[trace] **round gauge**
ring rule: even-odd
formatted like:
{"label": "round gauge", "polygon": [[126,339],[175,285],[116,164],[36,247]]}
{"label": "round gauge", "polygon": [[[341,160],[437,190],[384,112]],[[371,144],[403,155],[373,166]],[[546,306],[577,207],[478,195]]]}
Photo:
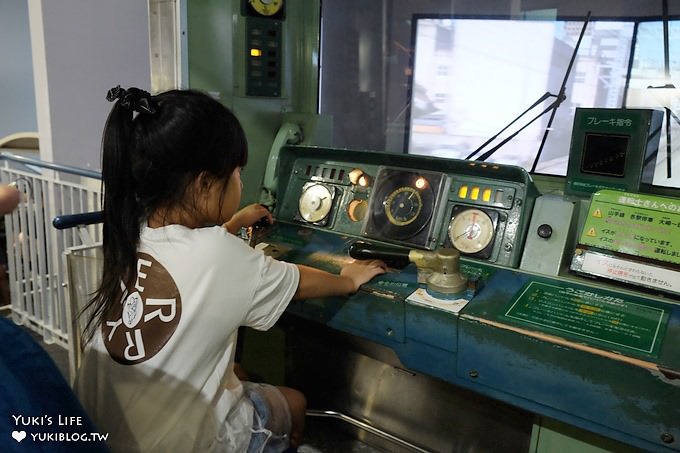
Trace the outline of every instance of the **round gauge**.
{"label": "round gauge", "polygon": [[479,209],[467,209],[461,211],[452,218],[449,227],[449,237],[454,247],[463,253],[470,254],[479,252],[483,250],[492,242],[494,235],[494,225],[492,220],[488,214]]}
{"label": "round gauge", "polygon": [[279,12],[284,4],[283,0],[248,0],[248,2],[255,11],[259,14],[263,16],[272,16]]}
{"label": "round gauge", "polygon": [[306,186],[301,193],[299,200],[299,214],[305,221],[315,223],[323,220],[327,217],[331,210],[333,197],[331,191],[327,186],[320,184],[312,184]]}
{"label": "round gauge", "polygon": [[412,172],[399,169],[387,169],[383,168],[378,173],[369,203],[366,225],[363,234],[380,239],[397,240],[401,241],[408,240],[422,245],[421,241],[427,241],[427,228],[431,223],[436,200],[435,190],[427,176],[418,172]]}
{"label": "round gauge", "polygon": [[403,186],[390,193],[384,201],[385,213],[389,222],[396,226],[405,226],[410,224],[416,220],[422,209],[422,199],[417,189],[407,186]]}

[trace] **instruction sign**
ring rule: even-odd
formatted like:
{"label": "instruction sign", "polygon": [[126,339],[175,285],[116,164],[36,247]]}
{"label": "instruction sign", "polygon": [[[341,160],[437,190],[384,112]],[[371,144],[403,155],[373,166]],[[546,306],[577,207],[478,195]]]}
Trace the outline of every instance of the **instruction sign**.
{"label": "instruction sign", "polygon": [[602,190],[593,195],[588,215],[581,234],[580,244],[591,246],[603,249],[680,265],[680,200],[671,198],[609,190]]}
{"label": "instruction sign", "polygon": [[577,271],[610,279],[672,293],[680,294],[680,272],[659,266],[655,266],[623,259],[603,253],[577,248],[571,264],[571,269]]}
{"label": "instruction sign", "polygon": [[669,316],[668,310],[647,304],[642,300],[631,296],[624,298],[619,294],[601,290],[565,285],[548,284],[532,280],[526,285],[505,311],[504,316],[524,324],[529,324],[549,333],[556,331],[563,334],[568,334],[590,343],[625,353],[635,352],[658,357]]}

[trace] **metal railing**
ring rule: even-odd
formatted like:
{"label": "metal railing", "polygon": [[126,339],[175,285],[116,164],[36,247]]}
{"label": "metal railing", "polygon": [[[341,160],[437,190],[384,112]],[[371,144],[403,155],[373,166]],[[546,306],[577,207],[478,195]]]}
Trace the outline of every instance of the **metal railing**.
{"label": "metal railing", "polygon": [[56,164],[3,152],[0,155],[0,184],[13,184],[24,193],[23,199],[16,210],[5,216],[5,226],[8,280],[11,303],[0,308],[10,309],[14,322],[20,324],[41,335],[44,341],[69,348],[69,320],[67,294],[67,275],[64,252],[74,247],[101,242],[102,224],[94,224],[77,228],[57,229],[52,227],[52,220],[60,216],[101,210],[101,176],[99,172]]}
{"label": "metal railing", "polygon": [[72,384],[80,364],[83,352],[81,335],[84,331],[91,311],[86,307],[93,293],[100,285],[103,263],[103,256],[101,243],[92,245],[75,246],[66,250],[64,256],[68,286],[66,295],[68,324],[68,342],[69,378]]}

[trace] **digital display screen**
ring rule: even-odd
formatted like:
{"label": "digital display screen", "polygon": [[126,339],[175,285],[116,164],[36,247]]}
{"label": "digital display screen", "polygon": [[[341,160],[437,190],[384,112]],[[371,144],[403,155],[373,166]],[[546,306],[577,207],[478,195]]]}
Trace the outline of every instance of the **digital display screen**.
{"label": "digital display screen", "polygon": [[624,177],[626,159],[630,137],[626,135],[618,135],[587,133],[585,137],[581,166],[581,171],[586,173],[618,177]]}

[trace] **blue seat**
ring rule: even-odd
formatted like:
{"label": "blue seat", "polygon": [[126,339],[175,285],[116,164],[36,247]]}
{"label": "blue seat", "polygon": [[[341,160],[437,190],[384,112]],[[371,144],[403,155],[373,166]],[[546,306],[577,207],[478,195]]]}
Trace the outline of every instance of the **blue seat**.
{"label": "blue seat", "polygon": [[100,433],[89,418],[62,374],[46,351],[24,330],[6,318],[0,318],[0,451],[21,453],[32,452],[91,452],[95,453],[109,451],[99,436],[107,433]]}

